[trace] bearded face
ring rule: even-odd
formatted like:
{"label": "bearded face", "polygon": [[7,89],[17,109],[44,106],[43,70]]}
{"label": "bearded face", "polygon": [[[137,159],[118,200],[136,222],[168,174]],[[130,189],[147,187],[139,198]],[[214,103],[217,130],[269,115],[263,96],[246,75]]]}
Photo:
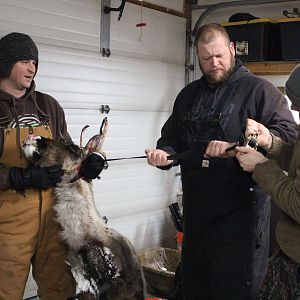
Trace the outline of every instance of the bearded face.
{"label": "bearded face", "polygon": [[208,83],[213,85],[222,82],[227,79],[229,75],[233,72],[235,65],[235,60],[234,56],[235,54],[234,47],[233,43],[229,43],[225,40],[223,36],[219,35],[215,39],[208,43],[198,43],[198,51],[199,65],[202,72]]}
{"label": "bearded face", "polygon": [[220,83],[226,80],[233,71],[235,66],[235,59],[233,55],[231,55],[230,58],[230,65],[229,69],[221,68],[216,69],[209,71],[205,71],[202,67],[200,63],[199,65],[201,70],[208,83],[212,85]]}

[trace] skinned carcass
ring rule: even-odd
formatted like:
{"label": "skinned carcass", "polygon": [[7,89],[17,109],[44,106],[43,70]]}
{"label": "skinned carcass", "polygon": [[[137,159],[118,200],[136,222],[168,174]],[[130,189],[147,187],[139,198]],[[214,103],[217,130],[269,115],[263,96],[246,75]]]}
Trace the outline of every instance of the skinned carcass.
{"label": "skinned carcass", "polygon": [[42,137],[31,136],[23,142],[23,150],[28,160],[36,166],[43,167],[57,165],[61,166],[64,172],[61,182],[54,188],[56,203],[54,207],[57,219],[62,228],[61,237],[69,245],[69,252],[67,263],[70,264],[72,273],[76,282],[76,295],[73,299],[129,300],[144,300],[144,281],[143,274],[136,251],[128,239],[116,231],[107,227],[103,219],[99,214],[96,208],[93,196],[91,184],[78,176],[78,170],[83,159],[91,152],[102,152],[101,149],[107,127],[107,119],[104,119],[99,134],[90,139],[84,148],[73,145],[69,145]]}

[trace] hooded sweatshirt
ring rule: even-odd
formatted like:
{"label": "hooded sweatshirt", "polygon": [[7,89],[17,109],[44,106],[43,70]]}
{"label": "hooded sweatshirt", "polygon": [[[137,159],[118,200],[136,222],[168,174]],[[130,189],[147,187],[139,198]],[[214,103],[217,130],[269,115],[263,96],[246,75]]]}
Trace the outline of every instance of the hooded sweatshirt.
{"label": "hooded sweatshirt", "polygon": [[[15,128],[33,127],[48,123],[51,129],[53,139],[58,140],[63,140],[67,143],[72,143],[71,138],[67,131],[67,126],[63,109],[55,99],[49,95],[36,91],[35,90],[35,83],[33,82],[23,97],[17,98],[12,95],[0,90],[0,158],[2,154],[4,141],[4,129]],[[9,173],[10,168],[0,163],[0,189],[4,190],[10,188]],[[17,144],[20,148],[15,151],[20,151],[21,140],[17,140]]]}
{"label": "hooded sweatshirt", "polygon": [[[252,74],[243,66],[240,60],[236,59],[235,68],[228,78],[221,83],[213,86],[209,85],[204,77],[189,84],[180,92],[175,101],[172,114],[162,128],[161,137],[157,143],[157,147],[170,153],[182,153],[195,152],[196,156],[180,161],[184,199],[186,230],[191,234],[193,228],[197,228],[196,236],[206,236],[219,229],[224,233],[224,222],[220,221],[232,214],[232,220],[237,220],[234,214],[254,200],[265,199],[266,196],[251,179],[251,174],[243,171],[235,158],[209,158],[209,167],[203,166],[203,155],[210,140],[222,140],[234,143],[240,139],[245,129],[247,118],[253,119],[265,125],[271,132],[287,142],[294,142],[296,138],[296,125],[286,100],[279,91],[268,81]],[[211,126],[218,122],[222,134],[215,132]],[[228,235],[233,234],[231,223],[228,227]],[[240,216],[241,225],[235,227],[247,226]]]}

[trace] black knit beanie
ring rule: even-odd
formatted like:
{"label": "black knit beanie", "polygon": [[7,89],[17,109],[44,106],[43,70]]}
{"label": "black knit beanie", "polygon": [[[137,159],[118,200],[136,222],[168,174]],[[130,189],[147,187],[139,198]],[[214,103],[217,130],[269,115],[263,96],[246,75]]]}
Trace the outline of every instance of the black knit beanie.
{"label": "black knit beanie", "polygon": [[0,39],[0,78],[5,78],[9,77],[11,69],[16,62],[24,60],[36,60],[36,72],[38,65],[38,51],[37,47],[31,37],[25,34],[21,33],[14,32],[9,34],[8,34]]}
{"label": "black knit beanie", "polygon": [[295,106],[300,107],[300,64],[296,66],[291,73],[285,85],[285,90],[288,97]]}

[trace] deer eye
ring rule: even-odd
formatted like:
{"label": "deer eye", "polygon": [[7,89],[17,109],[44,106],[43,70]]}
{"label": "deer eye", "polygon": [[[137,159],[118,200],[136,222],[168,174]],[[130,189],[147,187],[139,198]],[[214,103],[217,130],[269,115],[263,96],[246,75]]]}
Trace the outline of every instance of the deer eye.
{"label": "deer eye", "polygon": [[77,156],[80,156],[81,151],[79,147],[77,145],[73,144],[68,144],[70,145],[66,145],[67,151],[68,151],[73,154]]}
{"label": "deer eye", "polygon": [[37,143],[39,151],[40,150],[45,150],[43,149],[47,148],[47,140],[49,140],[43,137],[39,138],[41,139],[37,139]]}

